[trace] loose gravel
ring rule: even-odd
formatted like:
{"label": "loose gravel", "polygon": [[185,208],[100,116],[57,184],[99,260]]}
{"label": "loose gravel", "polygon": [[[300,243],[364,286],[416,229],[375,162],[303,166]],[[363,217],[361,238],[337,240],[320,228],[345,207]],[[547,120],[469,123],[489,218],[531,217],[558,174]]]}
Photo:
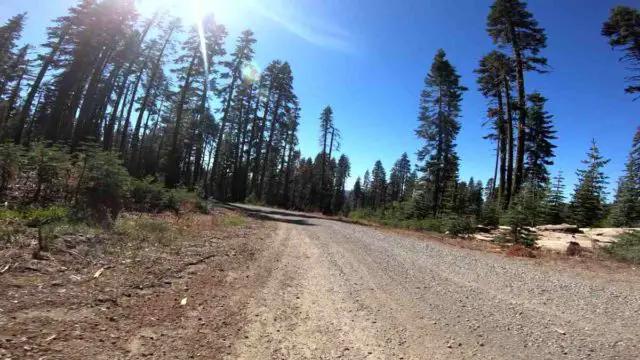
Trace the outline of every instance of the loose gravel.
{"label": "loose gravel", "polygon": [[246,328],[245,340],[237,343],[235,358],[314,359],[321,358],[494,359],[640,359],[640,277],[633,276],[623,279],[603,273],[575,271],[569,267],[538,263],[527,259],[509,258],[502,255],[457,248],[444,244],[384,232],[371,228],[299,214],[251,207],[253,215],[279,222],[282,256],[268,286],[252,301],[250,325]]}

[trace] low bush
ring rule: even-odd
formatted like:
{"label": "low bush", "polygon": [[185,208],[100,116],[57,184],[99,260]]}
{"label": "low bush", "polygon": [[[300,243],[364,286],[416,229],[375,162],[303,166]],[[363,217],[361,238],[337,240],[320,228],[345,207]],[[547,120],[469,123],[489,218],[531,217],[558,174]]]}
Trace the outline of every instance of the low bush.
{"label": "low bush", "polygon": [[0,208],[0,244],[6,245],[12,243],[15,238],[26,231],[26,227],[23,221],[21,221],[21,216],[20,212],[13,210],[4,208]]}
{"label": "low bush", "polygon": [[26,234],[29,228],[37,228],[37,236],[38,246],[34,253],[34,257],[39,258],[40,252],[49,251],[52,243],[55,238],[53,231],[58,223],[67,220],[69,213],[66,208],[58,206],[53,206],[44,208],[30,208],[17,210],[7,209],[0,209],[0,237],[5,244],[11,243],[13,239],[22,234]]}
{"label": "low bush", "polygon": [[205,201],[201,200],[197,200],[195,204],[196,208],[199,212],[203,214],[207,214],[209,213],[209,209],[207,204]]}
{"label": "low bush", "polygon": [[472,216],[457,216],[453,215],[445,218],[443,222],[445,231],[450,235],[455,236],[460,236],[473,234],[475,231],[475,222]]}
{"label": "low bush", "polygon": [[624,233],[617,236],[617,241],[603,250],[613,257],[618,260],[635,264],[640,264],[640,231],[633,231]]}
{"label": "low bush", "polygon": [[144,211],[157,212],[163,210],[168,197],[168,192],[159,182],[155,182],[150,178],[141,180],[137,179],[132,180],[129,198],[130,207],[139,211]]}
{"label": "low bush", "polygon": [[128,244],[133,244],[137,246],[148,245],[158,245],[167,246],[172,244],[178,235],[172,229],[170,225],[166,222],[161,220],[151,219],[144,216],[125,216],[117,220],[111,233],[110,238],[123,245]]}

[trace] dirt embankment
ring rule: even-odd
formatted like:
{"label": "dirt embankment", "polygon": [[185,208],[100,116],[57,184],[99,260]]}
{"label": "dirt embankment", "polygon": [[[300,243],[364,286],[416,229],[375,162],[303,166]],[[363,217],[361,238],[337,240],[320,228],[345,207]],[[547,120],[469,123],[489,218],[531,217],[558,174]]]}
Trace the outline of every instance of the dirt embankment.
{"label": "dirt embankment", "polygon": [[[45,261],[32,260],[31,254],[32,244],[23,243],[0,249],[0,301],[0,358],[27,359],[92,359],[161,358],[172,359],[193,357],[220,358],[231,351],[233,340],[243,328],[247,299],[266,282],[275,254],[268,250],[275,224],[247,218],[218,209],[213,215],[189,215],[179,219],[172,215],[156,216],[154,221],[164,222],[167,227],[156,235],[169,242],[164,244],[107,244],[95,237],[61,239]],[[126,215],[137,227],[136,215]],[[179,236],[167,236],[167,232],[173,233],[177,228]]]}

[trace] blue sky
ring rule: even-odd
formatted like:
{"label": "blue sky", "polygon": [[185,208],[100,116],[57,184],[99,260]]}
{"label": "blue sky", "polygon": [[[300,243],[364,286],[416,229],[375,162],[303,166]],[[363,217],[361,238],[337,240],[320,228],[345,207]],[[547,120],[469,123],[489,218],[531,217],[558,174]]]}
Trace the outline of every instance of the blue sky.
{"label": "blue sky", "polygon": [[[405,151],[413,156],[422,143],[415,136],[419,94],[433,57],[438,48],[443,48],[461,75],[463,84],[470,88],[463,100],[462,130],[458,138],[458,151],[461,158],[460,179],[476,178],[485,181],[492,176],[494,159],[493,144],[481,137],[488,132],[482,128],[487,101],[476,91],[474,71],[480,57],[494,48],[484,28],[491,0],[406,0],[402,1],[380,0],[201,0],[205,9],[217,9],[217,15],[234,37],[244,28],[252,28],[257,36],[256,62],[263,67],[273,58],[290,61],[295,77],[294,85],[303,109],[299,136],[303,155],[312,156],[318,152],[318,118],[323,106],[332,105],[336,123],[342,134],[342,151],[350,157],[352,164],[352,182],[380,158],[388,172],[394,161]],[[547,57],[552,68],[548,75],[527,74],[527,91],[539,90],[549,99],[548,110],[554,116],[558,135],[555,165],[551,171],[563,170],[570,192],[575,181],[575,172],[588,149],[591,138],[596,139],[604,156],[612,159],[606,170],[613,186],[621,173],[635,128],[639,125],[640,102],[623,92],[624,78],[630,74],[618,60],[620,54],[611,50],[599,31],[612,6],[623,4],[638,6],[640,2],[625,0],[530,0],[529,8],[548,34],[548,47],[542,54]],[[41,44],[49,19],[63,14],[74,0],[3,0],[0,4],[0,21],[19,11],[30,12],[23,41]],[[177,12],[188,13],[185,0],[173,5]]]}

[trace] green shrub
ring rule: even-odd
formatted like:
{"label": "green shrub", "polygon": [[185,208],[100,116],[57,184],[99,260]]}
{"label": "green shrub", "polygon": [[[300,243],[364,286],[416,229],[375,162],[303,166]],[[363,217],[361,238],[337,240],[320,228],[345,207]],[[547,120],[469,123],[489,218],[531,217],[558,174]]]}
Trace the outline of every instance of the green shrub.
{"label": "green shrub", "polygon": [[533,247],[536,242],[536,234],[528,228],[536,225],[536,215],[539,205],[539,201],[535,198],[533,189],[528,185],[524,185],[521,193],[517,195],[511,204],[505,218],[507,225],[511,227],[511,232],[514,243],[524,245],[527,247]]}
{"label": "green shrub", "polygon": [[453,216],[448,216],[443,219],[444,228],[446,232],[450,235],[455,236],[467,235],[475,233],[475,222],[472,216],[459,216],[451,215]]}
{"label": "green shrub", "polygon": [[11,243],[16,236],[26,231],[26,227],[21,219],[21,213],[17,211],[5,208],[0,208],[0,243],[5,244]]}
{"label": "green shrub", "polygon": [[57,206],[50,206],[52,207],[38,208],[30,208],[26,210],[22,213],[22,218],[26,221],[29,226],[43,226],[43,225],[61,221],[65,219],[69,214],[68,209],[63,207]]}
{"label": "green shrub", "polygon": [[27,168],[32,169],[35,176],[35,190],[32,199],[33,202],[48,202],[57,198],[67,198],[70,192],[69,185],[69,180],[73,171],[73,167],[71,164],[71,158],[67,150],[59,146],[47,147],[40,143],[33,145],[27,158]]}
{"label": "green shrub", "polygon": [[83,158],[83,168],[78,185],[78,189],[82,194],[85,199],[84,206],[88,213],[89,219],[106,226],[111,226],[123,208],[125,199],[129,193],[131,178],[118,156],[116,152],[106,152],[99,150],[88,151]]}
{"label": "green shrub", "polygon": [[412,230],[438,232],[442,232],[443,228],[442,220],[433,218],[428,218],[426,219],[411,219],[400,222],[400,227]]}
{"label": "green shrub", "polygon": [[207,204],[205,201],[201,200],[197,200],[195,204],[196,208],[199,212],[203,214],[207,214],[209,213],[209,209]]}
{"label": "green shrub", "polygon": [[498,227],[500,224],[500,206],[497,200],[492,200],[487,203],[485,209],[482,219],[482,224],[488,227]]}
{"label": "green shrub", "polygon": [[635,264],[640,264],[640,231],[635,230],[630,232],[626,232],[617,236],[617,241],[604,249],[610,255],[619,260]]}
{"label": "green shrub", "polygon": [[117,220],[111,233],[112,239],[116,240],[121,244],[131,244],[138,247],[148,244],[167,246],[172,244],[176,238],[176,235],[169,224],[160,220],[149,219],[144,217],[124,216]]}
{"label": "green shrub", "polygon": [[23,158],[22,157],[24,152],[20,146],[17,146],[12,143],[8,143],[4,144],[0,144],[0,199],[4,199],[4,195],[8,189],[10,184],[15,178],[19,172],[23,162]]}
{"label": "green shrub", "polygon": [[371,219],[373,218],[373,214],[370,210],[360,209],[354,209],[349,215],[350,218],[357,220],[364,220]]}
{"label": "green shrub", "polygon": [[132,208],[143,211],[150,211],[155,212],[163,210],[168,198],[168,191],[163,187],[161,183],[155,182],[150,178],[141,180],[137,179],[132,180],[130,193],[129,195]]}

